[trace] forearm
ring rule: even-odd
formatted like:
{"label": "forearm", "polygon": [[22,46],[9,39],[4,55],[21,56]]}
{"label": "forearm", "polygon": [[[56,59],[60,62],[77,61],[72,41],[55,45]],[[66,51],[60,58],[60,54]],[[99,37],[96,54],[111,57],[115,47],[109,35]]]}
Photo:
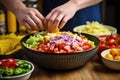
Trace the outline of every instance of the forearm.
{"label": "forearm", "polygon": [[26,6],[19,0],[0,0],[0,1],[6,8],[10,10],[14,13],[20,9],[24,8]]}
{"label": "forearm", "polygon": [[91,6],[101,2],[103,0],[69,0],[68,4],[69,3],[72,3],[74,6],[75,4],[76,10],[78,10]]}

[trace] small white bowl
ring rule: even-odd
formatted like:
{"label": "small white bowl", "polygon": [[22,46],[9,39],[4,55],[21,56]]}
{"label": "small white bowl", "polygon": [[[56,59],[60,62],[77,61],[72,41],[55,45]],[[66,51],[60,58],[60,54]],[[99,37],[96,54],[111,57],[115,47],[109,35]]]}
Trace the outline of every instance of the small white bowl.
{"label": "small white bowl", "polygon": [[101,55],[103,64],[110,69],[115,70],[120,70],[120,60],[112,60],[105,58],[105,55],[109,53],[110,49],[107,49],[103,51],[102,50]]}
{"label": "small white bowl", "polygon": [[[30,64],[31,64],[32,68],[29,72],[22,74],[14,76],[6,77],[0,77],[0,80],[28,80],[29,79],[31,75],[34,70],[34,66],[33,63],[32,63],[29,61],[26,60],[24,61]],[[17,58],[17,60],[18,60],[18,59]]]}

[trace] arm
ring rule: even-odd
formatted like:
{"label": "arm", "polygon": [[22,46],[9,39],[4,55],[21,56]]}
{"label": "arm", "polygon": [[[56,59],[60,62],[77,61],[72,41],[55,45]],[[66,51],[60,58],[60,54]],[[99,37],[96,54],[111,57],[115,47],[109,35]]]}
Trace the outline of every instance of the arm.
{"label": "arm", "polygon": [[68,2],[62,5],[57,7],[50,12],[46,17],[45,24],[46,22],[46,28],[48,32],[54,32],[59,28],[63,28],[63,27],[67,22],[69,20],[74,16],[77,11],[82,9],[96,4],[101,2],[103,0],[69,0]]}
{"label": "arm", "polygon": [[0,1],[5,7],[13,12],[16,16],[19,22],[20,23],[26,26],[27,29],[32,30],[43,30],[44,29],[43,25],[44,27],[42,20],[43,22],[44,17],[41,15],[37,9],[31,8],[26,7],[21,1],[22,0],[0,0]]}
{"label": "arm", "polygon": [[69,2],[76,5],[75,8],[76,6],[76,10],[78,10],[91,6],[101,2],[103,0],[70,0]]}

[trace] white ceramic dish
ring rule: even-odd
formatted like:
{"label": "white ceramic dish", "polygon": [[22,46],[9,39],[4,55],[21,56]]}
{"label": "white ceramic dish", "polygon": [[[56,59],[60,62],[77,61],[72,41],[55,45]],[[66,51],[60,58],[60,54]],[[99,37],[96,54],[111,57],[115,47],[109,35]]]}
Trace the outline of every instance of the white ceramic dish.
{"label": "white ceramic dish", "polygon": [[92,29],[91,27],[91,30],[93,30],[93,33],[90,33],[86,31],[87,32],[83,32],[82,29],[86,27],[86,25],[81,25],[76,27],[72,30],[75,32],[81,33],[85,33],[90,34],[96,36],[107,36],[113,34],[117,34],[117,29],[114,27],[106,25],[103,25],[104,27],[110,30],[110,33],[109,33],[103,34],[105,33],[99,34],[98,30],[99,31],[98,29],[95,34],[95,30],[97,29]]}
{"label": "white ceramic dish", "polygon": [[110,49],[107,49],[103,51],[102,50],[101,55],[103,64],[110,69],[115,70],[120,70],[120,60],[112,60],[105,58],[105,55],[109,53]]}
{"label": "white ceramic dish", "polygon": [[[31,61],[26,61],[26,60],[24,61],[30,64],[31,64],[32,68],[29,72],[22,74],[14,76],[6,77],[0,77],[0,80],[28,80],[29,79],[31,75],[34,70],[34,66],[33,63],[29,62]],[[20,59],[15,59],[18,60]]]}

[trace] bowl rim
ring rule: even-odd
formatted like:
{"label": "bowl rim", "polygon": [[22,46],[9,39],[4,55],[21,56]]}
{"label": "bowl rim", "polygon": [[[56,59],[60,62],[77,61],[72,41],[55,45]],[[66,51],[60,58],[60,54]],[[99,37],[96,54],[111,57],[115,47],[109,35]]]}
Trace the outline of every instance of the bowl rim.
{"label": "bowl rim", "polygon": [[[99,43],[99,44],[95,45],[97,46],[91,49],[80,52],[71,53],[73,52],[69,53],[57,53],[51,54],[50,52],[48,53],[44,52],[40,52],[40,54],[53,55],[70,55],[79,54],[83,55],[88,54],[86,53],[96,49],[98,47],[99,47],[100,43],[100,39],[99,41],[98,37],[96,37],[96,36],[85,33],[81,33],[73,32],[74,33],[86,35],[91,36],[97,39]],[[33,34],[29,34],[25,36],[21,39],[21,41],[20,42],[23,48],[28,49],[26,50],[34,51],[28,48],[23,45],[23,41],[26,37],[30,37],[31,35],[35,35]],[[37,53],[40,51],[35,51],[37,55]],[[80,54],[84,52],[85,52],[84,54]],[[36,33],[35,32],[35,34],[36,34]]]}
{"label": "bowl rim", "polygon": [[[109,28],[107,29],[111,29],[114,30],[110,33],[112,34],[92,34],[90,35],[99,36],[107,36],[113,34],[117,34],[117,29],[115,27],[108,25],[104,25],[102,26]],[[79,32],[74,29],[76,29],[80,27],[81,27],[81,29],[85,27],[87,25],[80,25],[73,28],[74,33],[75,32]],[[84,33],[83,31],[82,33]]]}
{"label": "bowl rim", "polygon": [[[101,55],[102,58],[109,61],[114,62],[120,62],[120,60],[112,60],[105,58],[105,55],[110,53],[106,53],[109,51],[110,51],[111,48],[105,50],[104,50],[103,50],[100,55]],[[118,49],[120,48],[115,48]]]}
{"label": "bowl rim", "polygon": [[11,56],[16,54],[18,52],[22,50],[23,49],[18,49],[18,50],[14,52],[11,54],[6,55],[2,55],[0,54],[1,57],[7,56]]}
{"label": "bowl rim", "polygon": [[[0,77],[0,79],[9,79],[22,77],[32,73],[33,72],[35,68],[32,62],[25,60],[25,62],[30,63],[32,67],[32,68],[29,72],[22,74],[14,76],[6,77]],[[22,60],[20,59],[14,59],[17,60]]]}

